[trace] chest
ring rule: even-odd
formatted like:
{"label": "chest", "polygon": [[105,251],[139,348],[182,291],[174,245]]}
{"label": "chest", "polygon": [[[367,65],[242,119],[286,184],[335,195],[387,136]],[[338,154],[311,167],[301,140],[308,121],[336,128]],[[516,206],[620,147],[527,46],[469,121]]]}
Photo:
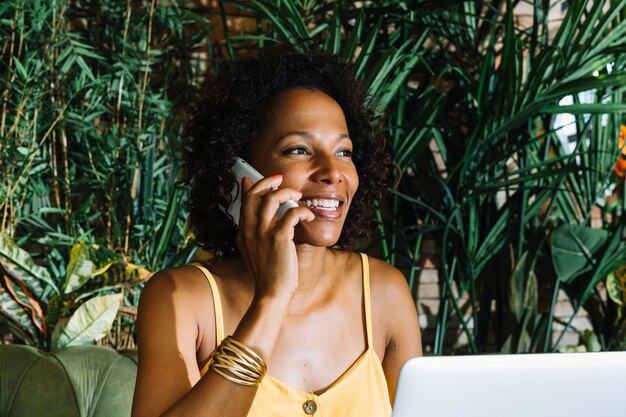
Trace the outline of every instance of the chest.
{"label": "chest", "polygon": [[[289,316],[285,318],[271,358],[268,362],[268,375],[274,380],[304,392],[318,393],[324,391],[333,385],[347,373],[355,368],[368,348],[365,315],[362,301],[359,296],[349,303],[350,297],[343,297],[344,303],[332,304],[312,313]],[[248,307],[244,301],[238,302],[226,295],[223,297],[223,315],[225,336],[234,333]],[[215,345],[214,332],[205,332],[198,350],[198,361],[201,365],[208,359]],[[381,332],[373,331],[373,348],[382,362],[384,352],[384,336]]]}
{"label": "chest", "polygon": [[356,364],[358,360],[367,348],[367,340],[361,314],[352,312],[347,309],[329,309],[316,314],[303,317],[290,317],[286,319],[274,349],[272,356],[268,362],[268,374],[274,378],[305,392],[321,392],[329,387]]}
{"label": "chest", "polygon": [[[353,370],[368,349],[368,335],[366,321],[366,311],[361,272],[359,267],[355,272],[344,277],[336,286],[326,302],[312,308],[305,302],[301,305],[294,299],[289,314],[284,318],[272,355],[267,361],[269,377],[304,392],[316,393],[325,391],[347,373]],[[241,286],[229,285],[228,281],[217,281],[222,305],[224,335],[234,334],[239,324],[249,307],[253,294],[252,289]],[[209,324],[201,330],[197,356],[199,364],[206,362],[215,347],[215,333],[213,320],[208,320]],[[383,360],[385,348],[385,330],[380,326],[379,311],[371,305],[372,319],[372,354]],[[213,316],[212,311],[205,311],[204,318]]]}

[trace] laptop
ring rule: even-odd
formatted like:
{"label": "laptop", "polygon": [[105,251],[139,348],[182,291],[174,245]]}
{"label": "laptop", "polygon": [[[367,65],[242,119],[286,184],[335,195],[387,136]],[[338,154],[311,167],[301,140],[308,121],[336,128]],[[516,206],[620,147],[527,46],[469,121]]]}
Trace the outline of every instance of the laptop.
{"label": "laptop", "polygon": [[598,353],[571,353],[420,357],[411,359],[405,363],[400,373],[393,409],[393,417],[588,417],[626,417],[626,352],[602,352]]}

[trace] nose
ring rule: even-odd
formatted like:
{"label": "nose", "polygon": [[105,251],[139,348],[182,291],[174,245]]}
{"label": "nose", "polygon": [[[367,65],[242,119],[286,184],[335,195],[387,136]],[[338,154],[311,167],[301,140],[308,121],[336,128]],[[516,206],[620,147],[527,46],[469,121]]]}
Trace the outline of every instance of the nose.
{"label": "nose", "polygon": [[314,159],[315,169],[313,170],[312,181],[328,184],[333,184],[341,182],[342,174],[338,164],[333,155],[319,155]]}

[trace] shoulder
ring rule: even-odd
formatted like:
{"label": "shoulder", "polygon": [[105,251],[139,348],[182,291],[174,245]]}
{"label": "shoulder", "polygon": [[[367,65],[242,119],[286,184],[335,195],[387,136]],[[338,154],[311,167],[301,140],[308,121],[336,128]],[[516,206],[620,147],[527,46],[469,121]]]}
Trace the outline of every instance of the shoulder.
{"label": "shoulder", "polygon": [[415,303],[405,277],[398,269],[382,260],[369,257],[372,311],[375,318],[379,320],[385,330],[385,337],[387,345],[397,339],[398,335],[409,329],[417,327],[417,313]]}
{"label": "shoulder", "polygon": [[421,336],[416,306],[404,275],[397,269],[381,260],[370,258],[371,291],[372,295],[371,299],[373,320],[378,324],[381,330],[379,342],[384,344],[383,348],[382,364],[389,390],[390,397],[393,403],[399,373],[402,366],[408,359],[422,354]]}
{"label": "shoulder", "polygon": [[139,321],[143,318],[147,321],[158,320],[162,322],[168,322],[175,321],[177,326],[196,327],[201,318],[205,315],[207,308],[212,308],[211,292],[205,276],[199,268],[189,265],[178,267],[170,268],[157,272],[148,282],[142,291],[139,306]]}
{"label": "shoulder", "polygon": [[162,270],[151,277],[142,291],[139,305],[137,331],[139,359],[134,401],[135,415],[140,408],[142,415],[156,415],[153,410],[160,407],[167,408],[185,394],[200,378],[197,353],[203,334],[203,328],[210,327],[209,321],[214,321],[213,315],[207,312],[213,306],[210,295],[210,288],[202,271],[192,265]]}
{"label": "shoulder", "polygon": [[370,270],[370,278],[372,291],[372,295],[376,295],[378,298],[387,299],[394,299],[399,296],[405,299],[408,297],[412,299],[407,282],[405,277],[398,269],[384,261],[373,257],[368,257]]}
{"label": "shoulder", "polygon": [[150,278],[142,291],[141,296],[142,300],[151,300],[154,298],[163,300],[165,298],[175,300],[185,299],[191,297],[197,296],[199,291],[206,290],[207,284],[207,280],[200,269],[191,265],[179,266],[181,267],[170,268],[160,271]]}

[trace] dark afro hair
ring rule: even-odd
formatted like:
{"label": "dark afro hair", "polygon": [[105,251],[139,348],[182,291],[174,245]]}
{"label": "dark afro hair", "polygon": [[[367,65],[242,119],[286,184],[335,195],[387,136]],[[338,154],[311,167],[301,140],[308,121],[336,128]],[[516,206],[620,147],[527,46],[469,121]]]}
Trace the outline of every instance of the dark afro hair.
{"label": "dark afro hair", "polygon": [[352,201],[349,213],[336,246],[343,249],[350,249],[357,239],[371,237],[377,225],[374,214],[375,201],[382,198],[388,186],[390,160],[381,131],[381,121],[366,104],[366,90],[353,76],[353,67],[338,57],[317,51],[301,53],[283,48],[263,49],[257,57],[250,57],[223,64],[221,75],[208,80],[199,99],[191,108],[185,138],[186,183],[191,187],[188,206],[192,228],[198,245],[212,252],[217,259],[227,254],[236,253],[234,242],[236,228],[231,219],[220,210],[219,206],[228,207],[231,202],[230,192],[236,179],[231,171],[236,155],[246,159],[252,143],[262,135],[265,122],[265,111],[279,93],[298,87],[319,90],[333,98],[343,110],[353,145],[353,160],[359,176],[360,185]]}

